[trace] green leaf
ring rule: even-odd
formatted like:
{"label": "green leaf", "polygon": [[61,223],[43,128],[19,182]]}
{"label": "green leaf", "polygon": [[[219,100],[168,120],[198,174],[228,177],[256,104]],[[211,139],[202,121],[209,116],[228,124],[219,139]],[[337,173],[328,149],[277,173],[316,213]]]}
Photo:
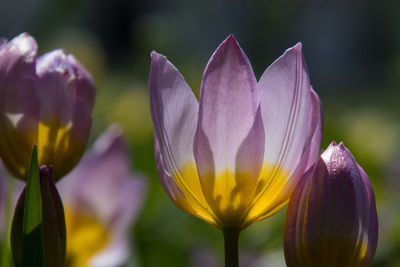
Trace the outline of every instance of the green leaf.
{"label": "green leaf", "polygon": [[30,168],[28,173],[26,191],[23,225],[22,257],[21,267],[26,267],[31,266],[40,267],[44,266],[43,232],[42,225],[42,206],[40,182],[37,149],[36,144],[33,147],[30,164]]}

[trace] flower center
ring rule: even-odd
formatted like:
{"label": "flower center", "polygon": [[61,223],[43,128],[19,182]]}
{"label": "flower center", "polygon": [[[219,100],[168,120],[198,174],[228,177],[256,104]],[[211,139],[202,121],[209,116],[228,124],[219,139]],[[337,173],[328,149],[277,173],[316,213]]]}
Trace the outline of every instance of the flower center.
{"label": "flower center", "polygon": [[71,267],[75,267],[88,266],[89,260],[96,254],[106,247],[110,239],[109,234],[106,227],[94,217],[89,214],[75,213],[66,207],[65,209],[65,213],[67,236],[67,253],[66,266]]}
{"label": "flower center", "polygon": [[39,164],[54,164],[54,157],[58,157],[53,153],[61,154],[68,148],[69,144],[69,136],[68,134],[70,130],[70,126],[58,125],[50,125],[40,122],[38,128],[38,148]]}
{"label": "flower center", "polygon": [[188,201],[192,208],[196,211],[195,215],[220,227],[234,226],[237,227],[247,226],[251,223],[260,219],[266,215],[271,215],[287,203],[289,197],[289,193],[282,192],[286,184],[289,174],[287,170],[264,162],[260,174],[255,177],[251,173],[244,170],[236,170],[224,169],[216,174],[210,173],[199,178],[195,162],[187,162],[180,167],[179,174],[173,175],[173,178],[186,197],[181,201]]}

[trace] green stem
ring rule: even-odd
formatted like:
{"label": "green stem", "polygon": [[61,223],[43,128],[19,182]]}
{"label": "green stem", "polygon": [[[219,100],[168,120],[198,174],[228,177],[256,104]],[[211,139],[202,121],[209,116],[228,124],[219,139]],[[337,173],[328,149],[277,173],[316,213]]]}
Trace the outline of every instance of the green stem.
{"label": "green stem", "polygon": [[239,262],[238,243],[240,230],[237,228],[232,228],[228,227],[223,229],[224,240],[225,254],[225,267],[237,267],[239,266]]}

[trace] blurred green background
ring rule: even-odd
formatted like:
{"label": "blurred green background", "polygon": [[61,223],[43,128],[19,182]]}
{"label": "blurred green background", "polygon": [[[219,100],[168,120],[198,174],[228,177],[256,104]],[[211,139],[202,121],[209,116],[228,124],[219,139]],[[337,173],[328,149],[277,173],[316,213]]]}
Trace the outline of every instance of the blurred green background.
{"label": "blurred green background", "polygon": [[[212,53],[228,34],[233,33],[252,63],[257,78],[279,56],[289,47],[301,40],[312,83],[323,104],[325,127],[322,147],[326,148],[332,140],[343,141],[369,175],[375,190],[379,220],[379,243],[373,266],[400,266],[400,159],[400,1],[324,1],[270,1],[260,0],[238,1],[214,1],[152,0],[144,1],[122,0],[18,0],[10,1],[2,0],[0,12],[0,35],[9,39],[26,30],[38,39],[40,54],[56,48],[64,48],[68,53],[72,53],[91,71],[98,87],[91,138],[91,142],[111,123],[117,121],[123,126],[131,146],[134,170],[147,174],[150,186],[146,203],[138,220],[132,227],[131,237],[133,248],[130,264],[147,267],[160,266],[194,266],[198,259],[208,257],[218,265],[222,259],[223,247],[222,234],[211,226],[179,210],[167,197],[158,181],[153,154],[153,131],[148,104],[147,81],[150,63],[150,52],[154,50],[165,55],[178,68],[197,96],[204,67]],[[284,266],[282,237],[285,209],[270,218],[255,224],[242,232],[240,247],[243,258],[254,258],[261,262],[259,266]]]}

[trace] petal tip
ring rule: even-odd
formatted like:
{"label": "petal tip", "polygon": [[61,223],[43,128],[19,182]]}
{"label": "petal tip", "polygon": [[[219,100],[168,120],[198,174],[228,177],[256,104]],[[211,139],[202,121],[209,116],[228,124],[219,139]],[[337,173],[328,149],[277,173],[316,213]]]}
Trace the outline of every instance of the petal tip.
{"label": "petal tip", "polygon": [[15,49],[15,51],[25,57],[27,61],[32,61],[36,56],[37,55],[38,47],[37,43],[34,37],[32,37],[29,33],[25,32],[21,34],[12,39],[9,43],[10,47],[10,51]]}
{"label": "petal tip", "polygon": [[297,49],[295,50],[301,52],[302,50],[302,44],[303,43],[299,42],[292,48]]}
{"label": "petal tip", "polygon": [[345,147],[344,143],[343,142],[342,140],[339,144],[339,148],[344,149]]}
{"label": "petal tip", "polygon": [[152,51],[151,51],[150,55],[151,59],[153,59],[160,55],[161,54],[159,54],[154,50]]}
{"label": "petal tip", "polygon": [[230,33],[226,39],[228,41],[230,41],[237,42],[235,36],[234,38],[234,34],[231,33],[231,35]]}
{"label": "petal tip", "polygon": [[37,61],[36,70],[39,75],[40,76],[46,73],[53,72],[63,72],[66,70],[70,69],[71,71],[68,60],[67,62],[67,57],[63,49],[56,49],[54,50],[46,53],[40,56]]}
{"label": "petal tip", "polygon": [[222,48],[228,47],[241,50],[239,44],[233,34],[230,34],[221,44],[217,49],[217,51],[221,49]]}
{"label": "petal tip", "polygon": [[152,62],[157,62],[161,60],[166,60],[166,57],[164,55],[160,54],[153,50],[150,54],[151,58],[151,62],[154,63]]}
{"label": "petal tip", "polygon": [[292,54],[297,56],[301,56],[301,58],[303,54],[302,51],[302,44],[303,43],[299,42],[297,44],[292,47],[288,48],[285,52],[284,54]]}

